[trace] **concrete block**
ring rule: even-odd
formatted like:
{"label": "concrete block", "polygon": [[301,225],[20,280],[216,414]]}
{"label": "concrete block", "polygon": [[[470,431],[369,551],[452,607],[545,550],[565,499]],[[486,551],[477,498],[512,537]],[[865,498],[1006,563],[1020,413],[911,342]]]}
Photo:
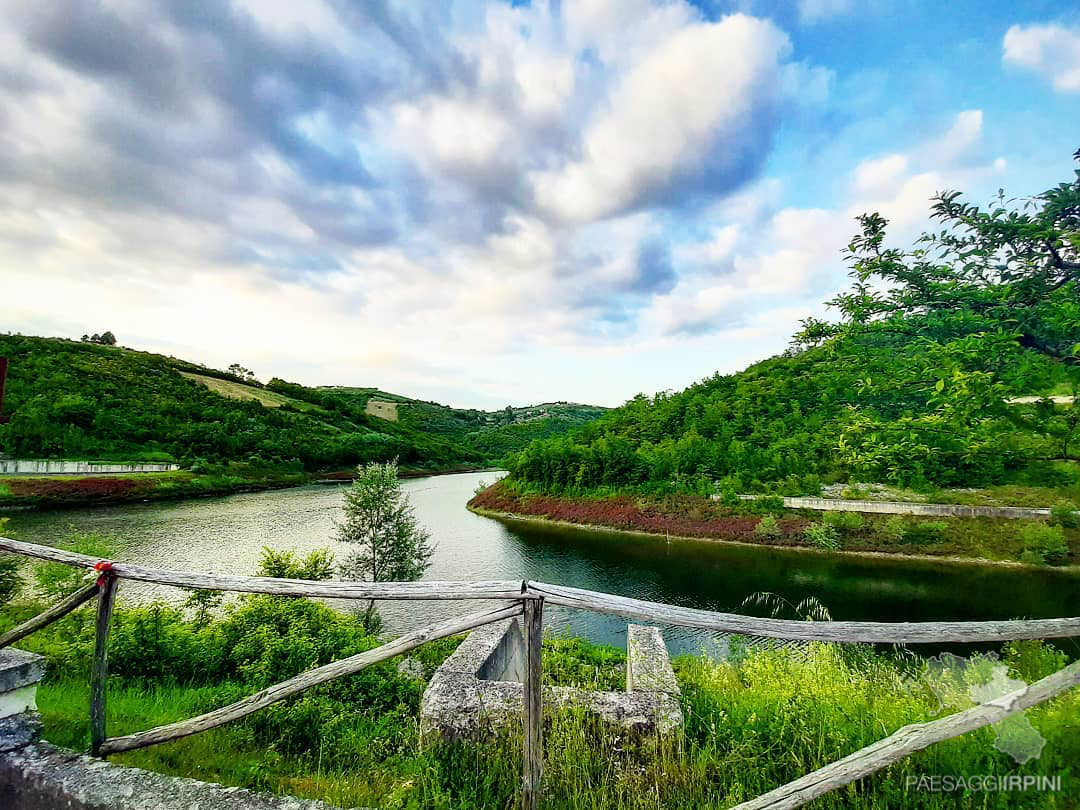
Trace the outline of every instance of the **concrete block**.
{"label": "concrete block", "polygon": [[6,718],[36,710],[36,688],[44,673],[44,658],[39,655],[12,648],[0,649],[0,719]]}
{"label": "concrete block", "polygon": [[[438,669],[426,689],[421,706],[421,734],[425,742],[483,739],[506,727],[521,723],[524,700],[525,645],[519,621],[513,619],[476,629]],[[661,633],[654,627],[629,626],[628,633],[628,672],[626,692],[606,692],[564,687],[543,687],[543,702],[547,719],[561,708],[581,708],[607,724],[642,734],[670,734],[683,726],[678,687]]]}

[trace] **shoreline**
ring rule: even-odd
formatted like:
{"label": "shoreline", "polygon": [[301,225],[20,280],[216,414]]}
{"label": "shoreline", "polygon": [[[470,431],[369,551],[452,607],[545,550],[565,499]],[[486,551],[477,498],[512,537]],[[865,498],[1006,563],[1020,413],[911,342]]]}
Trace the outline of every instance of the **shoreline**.
{"label": "shoreline", "polygon": [[1014,560],[994,560],[982,557],[938,556],[933,555],[861,550],[844,550],[830,551],[809,546],[795,545],[786,545],[721,538],[658,533],[640,529],[617,528],[601,524],[579,523],[532,515],[524,515],[474,506],[470,503],[465,506],[469,511],[482,517],[512,522],[533,523],[579,530],[615,533],[641,537],[673,539],[685,542],[717,543],[744,547],[825,555],[845,555],[876,559],[903,560],[982,566],[1000,566],[1035,571],[1053,571],[1073,575],[1080,575],[1080,565],[1054,566],[1035,565]]}
{"label": "shoreline", "polygon": [[[67,495],[0,495],[0,516],[8,512],[43,511],[60,511],[74,509],[192,500],[295,488],[314,485],[349,484],[352,478],[330,479],[318,479],[315,474],[304,474],[304,480],[278,480],[246,481],[242,484],[210,487],[206,491],[161,489],[160,491],[132,488],[133,492],[79,497],[76,490],[80,481],[108,479],[104,474],[76,477],[64,476],[65,480],[72,482],[72,492]],[[501,471],[501,468],[484,467],[430,471],[418,470],[406,470],[398,477],[404,480],[434,476]],[[24,479],[39,481],[50,479],[43,476],[18,476]],[[152,476],[159,473],[141,473],[131,475]]]}

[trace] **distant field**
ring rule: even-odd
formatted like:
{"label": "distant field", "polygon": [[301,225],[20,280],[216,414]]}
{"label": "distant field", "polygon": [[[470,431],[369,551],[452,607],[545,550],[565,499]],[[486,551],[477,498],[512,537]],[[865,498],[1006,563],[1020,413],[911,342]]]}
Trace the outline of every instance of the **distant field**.
{"label": "distant field", "polygon": [[365,413],[375,417],[395,422],[399,420],[398,413],[398,406],[396,402],[391,402],[372,398],[367,401],[365,409]]}
{"label": "distant field", "polygon": [[302,410],[313,411],[321,410],[318,406],[298,400],[289,397],[272,391],[227,380],[202,375],[190,372],[180,371],[179,373],[186,377],[202,384],[219,395],[233,399],[250,400],[258,400],[263,406],[273,408],[289,405]]}

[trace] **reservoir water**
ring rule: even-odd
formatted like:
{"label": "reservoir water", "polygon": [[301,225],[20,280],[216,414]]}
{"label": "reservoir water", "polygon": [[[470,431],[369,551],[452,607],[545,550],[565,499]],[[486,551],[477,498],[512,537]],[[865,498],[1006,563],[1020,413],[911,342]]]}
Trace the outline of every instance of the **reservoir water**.
{"label": "reservoir water", "polygon": [[[693,607],[768,615],[767,609],[742,609],[742,601],[756,592],[771,592],[794,604],[815,596],[836,619],[896,621],[1063,617],[1080,615],[1080,575],[1053,570],[835,555],[638,536],[489,519],[469,513],[464,506],[481,481],[492,482],[500,476],[491,472],[411,479],[404,482],[422,524],[430,531],[436,550],[425,579],[533,579]],[[117,544],[116,559],[161,567],[241,574],[254,574],[263,546],[304,552],[328,546],[340,559],[348,549],[333,540],[334,520],[340,518],[343,489],[338,485],[315,485],[299,488],[188,501],[123,505],[64,511],[10,513],[9,536],[30,542],[53,544],[72,528],[113,536]],[[621,646],[625,638],[625,619],[554,608],[545,615],[548,630]],[[382,610],[388,632],[400,632],[476,608],[479,603],[413,602],[385,604]],[[713,648],[717,641],[697,631],[674,628],[664,631],[671,650],[693,652]],[[182,601],[187,595],[176,589],[124,582],[118,599]]]}

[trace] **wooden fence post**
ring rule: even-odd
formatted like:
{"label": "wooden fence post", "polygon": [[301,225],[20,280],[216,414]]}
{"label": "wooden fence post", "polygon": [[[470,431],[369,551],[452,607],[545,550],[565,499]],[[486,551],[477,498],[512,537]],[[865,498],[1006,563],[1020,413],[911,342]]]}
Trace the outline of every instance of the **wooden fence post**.
{"label": "wooden fence post", "polygon": [[101,746],[106,738],[106,683],[108,674],[107,661],[107,644],[114,602],[119,579],[109,571],[103,571],[98,582],[98,599],[94,655],[91,673],[90,713],[91,729],[91,755],[99,756]]}
{"label": "wooden fence post", "polygon": [[523,810],[536,810],[540,805],[543,769],[542,714],[542,666],[541,661],[543,622],[543,597],[524,599],[524,614],[526,657],[526,666],[524,688],[524,745],[522,803]]}

